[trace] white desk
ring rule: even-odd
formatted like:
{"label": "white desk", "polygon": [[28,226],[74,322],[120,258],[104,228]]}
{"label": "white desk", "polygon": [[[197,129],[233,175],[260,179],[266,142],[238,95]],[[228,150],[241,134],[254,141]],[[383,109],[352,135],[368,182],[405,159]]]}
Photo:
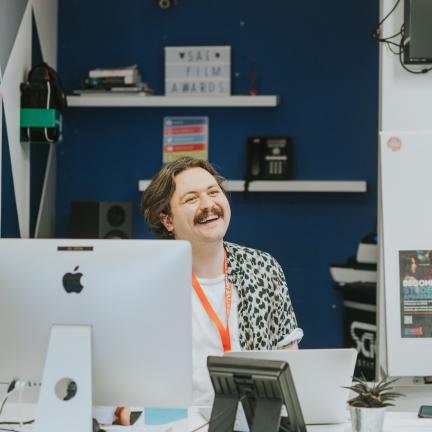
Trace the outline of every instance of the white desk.
{"label": "white desk", "polygon": [[[420,419],[417,417],[417,413],[407,412],[402,413],[396,412],[388,412],[386,415],[383,432],[403,432],[432,431],[432,419]],[[351,425],[349,418],[349,411],[347,411],[346,420],[344,423],[336,425],[311,425],[307,426],[307,432],[352,432]],[[188,431],[191,432],[206,422],[194,406],[189,409],[189,427]],[[201,432],[207,432],[208,428],[207,425],[198,431]],[[178,432],[174,428],[173,432]]]}
{"label": "white desk", "polygon": [[[400,413],[398,412],[387,412],[384,425],[384,432],[403,432],[432,431],[432,419],[418,419],[417,413],[409,412]],[[207,422],[198,411],[196,407],[191,407],[189,410],[189,419],[178,422],[172,423],[173,428],[173,432],[191,432]],[[349,421],[349,411],[347,411],[346,419],[344,423],[337,425],[311,425],[306,427],[308,432],[351,432],[351,425]],[[18,417],[17,404],[6,404],[4,411],[1,417],[1,421],[16,421]],[[22,404],[22,412],[23,420],[29,420],[34,418],[36,411],[36,405]],[[208,432],[208,425],[199,430],[199,432]],[[123,431],[127,432],[128,428],[126,426]],[[30,432],[30,427],[25,430]]]}

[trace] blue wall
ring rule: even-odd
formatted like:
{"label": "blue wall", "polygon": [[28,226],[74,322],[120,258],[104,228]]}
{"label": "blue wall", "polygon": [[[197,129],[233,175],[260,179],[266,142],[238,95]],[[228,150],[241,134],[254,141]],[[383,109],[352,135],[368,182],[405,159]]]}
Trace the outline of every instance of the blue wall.
{"label": "blue wall", "polygon": [[239,109],[229,108],[69,108],[64,114],[64,144],[59,147],[57,163],[57,237],[69,237],[69,202],[76,200],[112,201],[132,201],[134,205],[134,238],[151,238],[139,210],[138,180],[150,178],[159,170],[162,157],[162,120],[164,116],[208,115],[210,120],[210,161],[218,166],[227,179],[240,179],[245,174],[246,137],[256,135],[288,135],[293,137],[294,153],[294,180],[367,180],[368,192],[364,194],[255,193],[246,202],[240,192],[232,195],[233,218],[226,239],[244,245],[264,250],[275,256],[284,269],[297,318],[306,335],[302,343],[303,348],[341,347],[342,343],[342,298],[333,291],[329,268],[330,263],[342,262],[355,253],[359,241],[373,229],[377,211],[378,71],[378,46],[368,39],[379,18],[379,2],[375,0],[323,0],[296,1],[220,0],[216,1],[182,0],[170,11],[160,11],[155,0],[59,0],[59,72],[69,95],[91,68],[138,64],[144,79],[159,95],[164,93],[164,46],[230,45],[232,49],[232,94],[247,94],[250,87],[252,58],[256,59],[257,89],[260,94],[280,94],[282,103],[278,108]]}

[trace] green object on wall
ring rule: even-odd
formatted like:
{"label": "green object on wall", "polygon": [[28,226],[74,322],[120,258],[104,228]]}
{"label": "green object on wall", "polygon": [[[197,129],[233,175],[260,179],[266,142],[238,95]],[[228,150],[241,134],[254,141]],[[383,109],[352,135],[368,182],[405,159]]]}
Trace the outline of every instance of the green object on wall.
{"label": "green object on wall", "polygon": [[[54,127],[59,129],[59,138],[56,144],[62,143],[62,115],[59,110],[51,109],[41,109],[31,108],[33,109],[22,108],[20,114],[20,125],[24,134],[26,132],[26,128],[33,127],[47,127],[52,128]],[[28,141],[28,139],[22,138],[21,141]]]}
{"label": "green object on wall", "polygon": [[21,116],[20,123],[21,127],[59,127],[59,123],[57,123],[61,121],[61,113],[54,109],[21,109]]}

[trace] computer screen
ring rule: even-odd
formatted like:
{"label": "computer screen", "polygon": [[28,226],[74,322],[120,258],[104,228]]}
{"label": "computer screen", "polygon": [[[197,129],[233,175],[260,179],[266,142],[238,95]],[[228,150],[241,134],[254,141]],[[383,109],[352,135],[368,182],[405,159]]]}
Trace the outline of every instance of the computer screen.
{"label": "computer screen", "polygon": [[432,26],[430,22],[432,15],[432,0],[405,0],[404,21],[404,64],[432,64]]}
{"label": "computer screen", "polygon": [[23,394],[25,402],[36,402],[42,378],[52,326],[91,326],[92,342],[92,379],[93,405],[122,406],[140,406],[158,408],[188,408],[192,400],[191,269],[191,245],[186,241],[139,240],[50,240],[0,239],[0,382],[10,382],[14,379],[27,380],[29,387]]}

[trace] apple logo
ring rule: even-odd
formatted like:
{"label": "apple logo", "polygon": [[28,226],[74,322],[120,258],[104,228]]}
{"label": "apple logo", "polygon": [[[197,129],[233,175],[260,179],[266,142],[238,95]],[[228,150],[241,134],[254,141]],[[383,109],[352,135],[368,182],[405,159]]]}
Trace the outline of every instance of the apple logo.
{"label": "apple logo", "polygon": [[[80,293],[83,288],[81,284],[80,280],[83,275],[82,273],[66,273],[63,277],[63,284],[64,288],[68,294],[74,292],[78,294],[79,293]],[[74,271],[78,271],[79,266],[77,266],[74,270]]]}

